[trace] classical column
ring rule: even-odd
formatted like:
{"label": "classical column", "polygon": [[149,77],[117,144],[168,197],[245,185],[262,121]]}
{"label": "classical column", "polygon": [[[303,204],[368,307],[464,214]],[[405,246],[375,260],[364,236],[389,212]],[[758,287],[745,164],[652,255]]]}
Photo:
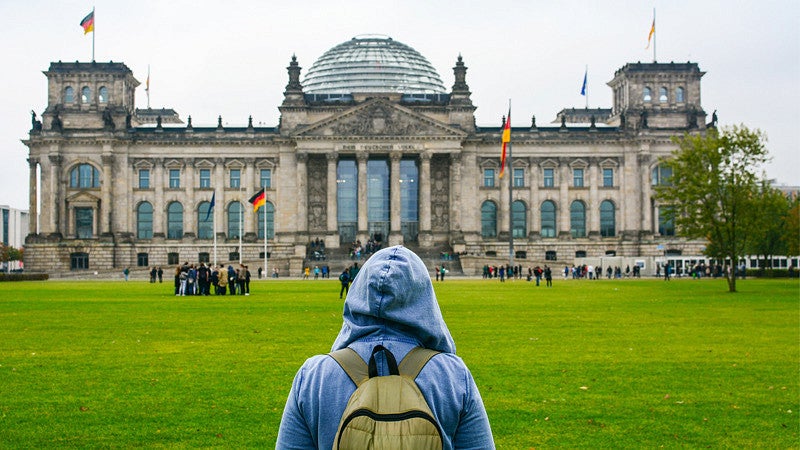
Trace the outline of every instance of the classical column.
{"label": "classical column", "polygon": [[221,195],[215,198],[215,205],[212,212],[214,232],[220,240],[225,239],[227,234],[224,228],[225,224],[225,214],[228,204],[228,200],[226,196],[226,191],[224,187],[225,171],[225,158],[215,158],[214,179],[221,183],[213,183],[214,192]]}
{"label": "classical column", "polygon": [[559,172],[558,181],[560,189],[559,194],[559,200],[558,209],[559,213],[558,228],[558,235],[569,237],[571,233],[569,191],[570,179],[570,171],[566,158],[559,158],[559,165],[558,170]]}
{"label": "classical column", "polygon": [[29,234],[38,234],[38,192],[37,179],[36,175],[38,162],[38,158],[28,158],[29,166]]}
{"label": "classical column", "polygon": [[419,241],[422,246],[430,246],[432,243],[431,220],[431,153],[427,151],[420,154],[420,169],[419,206]]}
{"label": "classical column", "polygon": [[462,164],[462,155],[459,153],[452,153],[450,160],[450,206],[449,204],[450,218],[449,231],[451,236],[457,240],[463,240],[462,217],[463,206],[461,201],[462,197],[462,184],[461,180]]}
{"label": "classical column", "polygon": [[651,234],[657,232],[657,224],[654,230],[651,202],[653,194],[650,179],[651,174],[649,169],[650,163],[650,155],[640,155],[639,161],[639,165],[641,193],[639,198],[640,214],[640,223],[639,227],[640,235],[644,233]]}
{"label": "classical column", "polygon": [[49,186],[50,197],[47,206],[43,205],[44,210],[50,210],[48,227],[51,233],[59,233],[63,236],[66,230],[66,215],[63,210],[63,190],[65,187],[60,178],[62,157],[58,154],[48,156],[50,163]]}
{"label": "classical column", "polygon": [[529,168],[530,176],[530,192],[529,201],[528,224],[528,234],[531,238],[535,239],[540,237],[541,226],[540,207],[541,209],[540,190],[539,192],[540,184],[540,169],[537,163],[537,158],[530,158],[530,164]]}
{"label": "classical column", "polygon": [[327,198],[327,234],[334,237],[329,240],[326,238],[326,247],[339,248],[339,242],[337,228],[338,223],[337,188],[337,168],[338,154],[334,152],[327,154],[327,190],[326,194]]}
{"label": "classical column", "polygon": [[366,242],[366,236],[368,236],[367,194],[367,168],[368,154],[365,152],[360,152],[356,154],[358,169],[358,226],[357,235],[359,238],[364,237]]}
{"label": "classical column", "polygon": [[98,220],[99,230],[99,234],[106,234],[111,232],[111,212],[113,209],[111,203],[112,192],[115,182],[112,177],[112,168],[114,161],[114,157],[111,153],[111,146],[106,143],[103,147],[103,155],[101,156],[103,167],[103,179],[101,194],[101,202]]}
{"label": "classical column", "polygon": [[153,171],[151,182],[153,186],[154,190],[153,221],[153,238],[164,238],[166,235],[165,229],[166,219],[166,207],[164,197],[164,189],[167,182],[165,175],[163,158],[154,158]]}
{"label": "classical column", "polygon": [[188,158],[184,161],[185,173],[184,181],[185,183],[185,196],[182,202],[184,208],[183,221],[183,226],[184,236],[188,235],[197,236],[196,229],[196,205],[194,197],[195,173],[194,166],[195,162],[195,158]]}
{"label": "classical column", "polygon": [[598,175],[598,163],[597,158],[592,158],[589,163],[588,172],[589,194],[589,200],[587,208],[587,232],[589,237],[600,237],[600,224],[599,197],[598,188],[600,181]]}
{"label": "classical column", "polygon": [[296,197],[297,207],[297,232],[304,235],[308,233],[308,214],[307,207],[308,189],[307,182],[308,178],[307,163],[308,157],[307,153],[297,153],[296,157],[297,165],[296,179],[297,187]]}
{"label": "classical column", "polygon": [[[509,182],[513,180],[513,167],[509,167],[505,172],[503,178],[498,178],[500,193],[498,200],[497,222],[498,224],[498,238],[507,241],[511,232],[511,227],[509,213],[510,209],[509,198]],[[510,161],[509,162],[509,166],[511,166]]]}
{"label": "classical column", "polygon": [[390,245],[395,245],[402,244],[403,240],[401,226],[401,202],[400,163],[402,155],[400,152],[392,152],[390,156],[390,232],[388,238]]}

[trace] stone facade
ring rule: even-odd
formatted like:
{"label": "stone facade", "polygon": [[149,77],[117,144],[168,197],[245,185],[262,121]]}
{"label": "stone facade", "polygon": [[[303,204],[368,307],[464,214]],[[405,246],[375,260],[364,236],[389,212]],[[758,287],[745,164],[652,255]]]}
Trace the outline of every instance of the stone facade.
{"label": "stone facade", "polygon": [[[184,125],[174,110],[153,124],[152,110],[140,120],[133,103],[138,82],[123,63],[52,63],[48,71],[48,105],[40,121],[34,119],[28,139],[30,170],[30,233],[26,240],[25,265],[30,271],[111,270],[137,265],[166,266],[182,261],[258,261],[264,258],[263,226],[248,204],[250,196],[264,186],[267,200],[267,254],[280,271],[299,272],[309,240],[320,238],[330,250],[347,247],[353,238],[364,242],[379,231],[385,243],[461,253],[465,273],[475,273],[483,263],[508,262],[509,236],[513,232],[515,255],[522,265],[571,263],[578,257],[621,256],[659,256],[666,249],[698,254],[702,243],[684,241],[667,232],[662,236],[652,188],[660,160],[677,148],[670,138],[688,132],[702,132],[707,125],[700,101],[700,73],[697,64],[629,64],[617,71],[610,83],[615,103],[589,124],[562,123],[551,127],[513,126],[511,169],[498,179],[501,127],[476,127],[464,63],[459,56],[454,70],[456,81],[450,94],[421,101],[392,93],[356,94],[345,102],[321,102],[303,93],[297,60],[291,60],[279,124],[274,127],[225,127],[193,128],[190,117]],[[204,219],[212,196],[215,237]],[[365,175],[386,167],[384,179]],[[342,175],[349,166],[356,175],[351,180]],[[410,167],[411,179],[400,173]],[[402,183],[416,183],[412,190]]]}

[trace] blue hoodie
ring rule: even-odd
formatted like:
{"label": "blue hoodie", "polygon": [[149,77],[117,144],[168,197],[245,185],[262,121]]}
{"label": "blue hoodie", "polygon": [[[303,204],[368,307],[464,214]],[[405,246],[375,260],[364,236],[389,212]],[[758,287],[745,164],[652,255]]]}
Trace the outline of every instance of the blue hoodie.
{"label": "blue hoodie", "polygon": [[[455,345],[441,314],[427,269],[417,255],[401,245],[380,250],[367,261],[356,276],[345,301],[342,328],[331,350],[351,347],[367,362],[373,348],[379,344],[389,349],[399,362],[415,345],[443,352],[431,359],[415,380],[444,432],[444,449],[494,449],[494,443],[487,415],[479,392],[471,374],[462,360],[455,353]],[[277,440],[277,449],[331,449],[344,408],[356,386],[334,360],[327,355],[317,355],[308,359],[296,374],[283,414]],[[380,353],[376,358],[379,363],[379,375],[386,373]]]}

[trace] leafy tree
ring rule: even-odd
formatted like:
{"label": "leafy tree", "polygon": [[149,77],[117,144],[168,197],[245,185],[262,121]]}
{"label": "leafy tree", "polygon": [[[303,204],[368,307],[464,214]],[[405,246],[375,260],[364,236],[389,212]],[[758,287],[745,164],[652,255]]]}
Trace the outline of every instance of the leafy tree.
{"label": "leafy tree", "polygon": [[754,223],[755,228],[750,239],[747,254],[764,257],[759,267],[772,269],[772,256],[779,255],[788,255],[788,237],[786,232],[791,206],[791,202],[784,193],[764,182],[759,190],[757,198],[758,211]]}
{"label": "leafy tree", "polygon": [[736,269],[739,264],[739,258],[748,250],[748,241],[757,231],[757,223],[759,190],[764,180],[755,172],[768,160],[764,134],[758,130],[751,130],[743,125],[720,129],[711,128],[703,135],[685,135],[674,140],[679,146],[670,159],[663,161],[673,170],[669,184],[656,187],[657,199],[672,206],[666,210],[675,223],[678,234],[691,239],[705,239],[708,243],[705,252],[711,258],[730,262],[732,270],[726,272],[729,291],[736,292]]}
{"label": "leafy tree", "polygon": [[785,232],[785,239],[787,243],[787,255],[796,256],[800,255],[800,197],[795,197],[791,202],[790,208],[787,216]]}

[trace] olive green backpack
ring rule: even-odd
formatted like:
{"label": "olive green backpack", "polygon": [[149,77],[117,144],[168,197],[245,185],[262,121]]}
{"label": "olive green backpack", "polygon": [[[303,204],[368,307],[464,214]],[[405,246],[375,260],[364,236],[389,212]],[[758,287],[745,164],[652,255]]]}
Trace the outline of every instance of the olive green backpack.
{"label": "olive green backpack", "polygon": [[[373,350],[367,365],[353,349],[347,348],[330,353],[356,385],[357,389],[351,396],[343,413],[333,445],[333,450],[398,449],[443,449],[442,431],[423,395],[416,384],[415,379],[427,362],[439,352],[418,347],[412,349],[399,365],[390,351],[379,344]],[[378,376],[375,355],[381,351],[385,353],[390,375]]]}

